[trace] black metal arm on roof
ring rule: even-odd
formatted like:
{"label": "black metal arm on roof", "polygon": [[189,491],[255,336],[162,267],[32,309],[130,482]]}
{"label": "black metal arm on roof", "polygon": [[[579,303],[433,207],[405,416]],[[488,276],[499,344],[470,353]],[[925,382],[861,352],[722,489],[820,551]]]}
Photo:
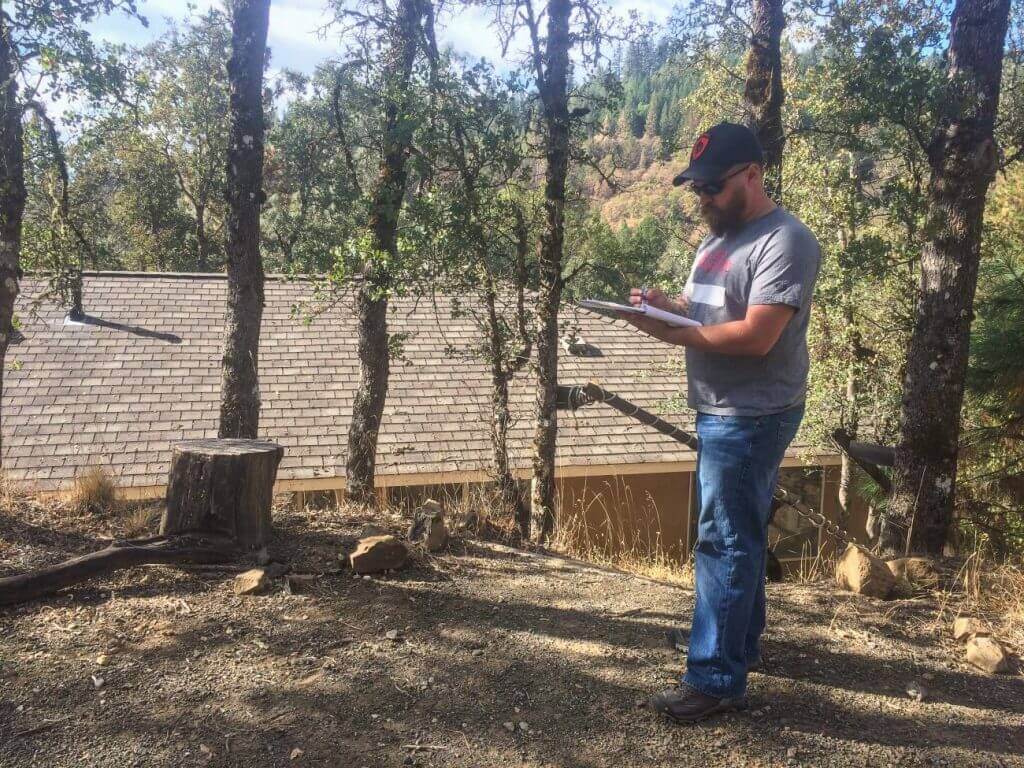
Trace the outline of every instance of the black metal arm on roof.
{"label": "black metal arm on roof", "polygon": [[832,434],[832,438],[840,449],[844,452],[859,466],[864,470],[885,493],[890,493],[892,489],[891,480],[879,467],[893,467],[895,452],[893,448],[875,444],[855,441],[842,429],[835,429]]}
{"label": "black metal arm on roof", "polygon": [[558,385],[557,408],[565,410],[576,410],[580,407],[594,403],[602,403],[611,407],[627,416],[631,417],[677,441],[686,445],[693,450],[697,450],[698,441],[695,436],[658,417],[646,410],[608,391],[591,381],[585,387]]}

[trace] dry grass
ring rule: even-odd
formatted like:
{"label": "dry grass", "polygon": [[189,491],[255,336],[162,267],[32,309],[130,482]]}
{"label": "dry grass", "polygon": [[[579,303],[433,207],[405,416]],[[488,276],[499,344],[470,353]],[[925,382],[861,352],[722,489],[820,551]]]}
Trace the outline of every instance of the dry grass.
{"label": "dry grass", "polygon": [[108,471],[101,467],[93,467],[76,476],[69,500],[72,512],[81,515],[91,515],[102,516],[113,512],[117,506],[117,484]]}
{"label": "dry grass", "polygon": [[[649,496],[637,505],[630,488],[618,477],[614,483],[604,482],[600,488],[585,490],[583,498],[575,498],[572,511],[559,517],[551,542],[552,548],[569,556],[592,563],[615,568],[648,578],[689,586],[693,584],[692,559],[684,560],[681,542],[674,547],[667,546],[662,536],[661,517],[656,505]],[[615,511],[624,509],[633,510],[638,514],[623,516]],[[556,508],[563,508],[560,502]]]}
{"label": "dry grass", "polygon": [[979,549],[972,553],[965,561],[955,578],[954,590],[963,594],[958,613],[976,615],[988,620],[1001,638],[1016,649],[1018,653],[1024,652],[1024,562],[1017,560],[995,561]]}
{"label": "dry grass", "polygon": [[816,553],[811,553],[809,545],[805,543],[800,557],[796,564],[796,568],[791,570],[787,574],[787,579],[799,583],[805,584],[817,582],[832,578],[835,572],[836,556],[834,550],[830,550],[828,554],[824,554],[824,549],[820,546]]}
{"label": "dry grass", "polygon": [[155,533],[157,523],[161,514],[161,508],[151,505],[146,505],[126,509],[123,521],[123,529],[125,538],[131,539],[144,537]]}
{"label": "dry grass", "polygon": [[11,509],[23,495],[21,491],[9,480],[6,474],[0,471],[0,509],[7,510]]}

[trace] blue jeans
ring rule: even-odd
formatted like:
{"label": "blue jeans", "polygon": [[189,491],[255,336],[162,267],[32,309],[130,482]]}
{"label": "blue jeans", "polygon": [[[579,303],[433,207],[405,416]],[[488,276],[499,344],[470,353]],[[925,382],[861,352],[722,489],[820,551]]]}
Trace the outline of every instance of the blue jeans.
{"label": "blue jeans", "polygon": [[772,495],[785,451],[794,437],[803,416],[803,405],[778,414],[756,417],[697,415],[697,432],[699,440],[697,475],[699,517],[695,551],[696,599],[684,682],[706,695],[721,698],[741,697],[746,691],[746,666],[760,659],[760,638],[765,626],[765,580],[767,529]]}

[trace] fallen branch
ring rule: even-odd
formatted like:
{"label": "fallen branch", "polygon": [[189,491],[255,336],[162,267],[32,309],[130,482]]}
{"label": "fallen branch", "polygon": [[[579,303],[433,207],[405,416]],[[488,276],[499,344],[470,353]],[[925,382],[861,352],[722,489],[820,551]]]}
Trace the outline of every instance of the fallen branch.
{"label": "fallen branch", "polygon": [[235,543],[226,537],[198,534],[186,534],[166,537],[161,536],[115,542],[102,550],[26,573],[0,578],[0,605],[11,605],[36,599],[76,584],[135,566],[157,564],[209,564],[229,562],[239,556],[240,552]]}

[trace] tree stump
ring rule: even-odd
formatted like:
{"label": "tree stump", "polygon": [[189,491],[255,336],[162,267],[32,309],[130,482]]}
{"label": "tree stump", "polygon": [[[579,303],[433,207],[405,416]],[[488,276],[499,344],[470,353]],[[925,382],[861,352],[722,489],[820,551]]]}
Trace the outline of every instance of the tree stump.
{"label": "tree stump", "polygon": [[165,511],[161,520],[160,533],[166,535],[198,532],[228,536],[244,549],[255,549],[264,545],[271,530],[271,510],[274,482],[284,448],[269,441],[241,439],[202,439],[179,442],[173,446],[172,466],[169,475]]}

